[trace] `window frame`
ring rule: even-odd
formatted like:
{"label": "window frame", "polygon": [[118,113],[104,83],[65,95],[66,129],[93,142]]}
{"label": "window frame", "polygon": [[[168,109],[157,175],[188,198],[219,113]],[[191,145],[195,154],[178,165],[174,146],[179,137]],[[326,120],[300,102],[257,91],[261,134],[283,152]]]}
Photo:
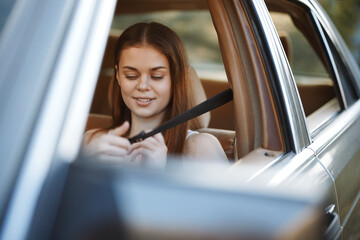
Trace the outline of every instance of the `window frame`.
{"label": "window frame", "polygon": [[[297,89],[291,89],[295,84],[294,75],[287,60],[284,50],[282,55],[281,53],[281,59],[287,62],[287,69],[283,68],[283,75],[287,75],[287,81],[291,81],[285,84],[281,83],[283,81],[283,76],[278,76],[280,79],[280,85],[276,81],[275,84],[274,89],[280,89],[282,92],[286,107],[290,109],[279,112],[287,112],[286,116],[288,124],[285,127],[290,135],[289,139],[294,142],[289,143],[293,151],[297,152],[307,146],[313,141],[317,134],[325,129],[327,125],[333,121],[339,114],[333,114],[333,116],[329,117],[314,129],[309,129],[307,118],[305,116],[301,100]],[[318,37],[319,43],[320,43],[330,76],[333,80],[340,106],[340,113],[348,108],[352,103],[346,99],[348,93],[344,91],[344,82],[339,75],[338,68],[331,50],[327,39],[328,33],[324,28],[324,22],[319,20],[319,12],[315,10],[313,5],[306,1],[298,2],[293,1],[292,3],[301,8],[305,11],[311,22],[312,29],[314,30]],[[278,66],[269,66],[271,70],[269,71],[277,71]],[[297,107],[301,106],[302,114],[299,114]],[[279,37],[275,30],[278,39],[277,44],[281,45]],[[290,126],[292,121],[295,121],[295,127]],[[294,95],[293,100],[288,94],[290,93]],[[267,51],[273,52],[270,46]],[[289,104],[292,100],[298,103]],[[278,106],[282,106],[282,103],[278,101]],[[291,109],[293,109],[295,113],[290,113]],[[294,115],[301,120],[295,119]],[[295,134],[300,132],[301,130],[302,134]],[[346,67],[348,64],[343,62]],[[267,35],[268,39],[271,35]],[[339,56],[343,56],[340,52]],[[287,89],[283,88],[287,85]],[[273,59],[277,57],[272,56]]]}

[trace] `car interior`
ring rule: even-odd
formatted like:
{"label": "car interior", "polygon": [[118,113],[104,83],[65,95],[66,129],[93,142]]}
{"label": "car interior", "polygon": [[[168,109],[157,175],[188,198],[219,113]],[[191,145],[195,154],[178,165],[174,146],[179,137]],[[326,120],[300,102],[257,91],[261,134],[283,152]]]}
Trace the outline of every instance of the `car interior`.
{"label": "car interior", "polygon": [[[213,41],[217,42],[215,30],[212,25],[210,14],[207,9],[206,1],[197,1],[185,4],[180,1],[173,4],[168,2],[164,4],[147,5],[145,1],[141,2],[137,1],[131,4],[126,1],[118,1],[115,13],[113,27],[110,32],[104,56],[98,81],[94,95],[88,120],[85,130],[96,128],[103,128],[111,125],[111,109],[109,97],[111,93],[113,76],[114,58],[113,50],[119,35],[125,27],[120,26],[116,29],[117,22],[127,20],[127,26],[143,20],[148,22],[153,21],[168,22],[171,14],[179,14],[185,17],[185,21],[192,21],[199,13],[201,19],[207,26],[208,31],[212,31]],[[198,64],[200,69],[199,71],[191,64],[189,71],[190,90],[194,105],[201,103],[210,97],[229,88],[229,84],[222,64],[197,62],[196,59],[194,65]],[[229,160],[235,160],[234,150],[235,130],[232,111],[234,103],[230,102],[219,108],[198,117],[199,126],[190,123],[190,128],[215,135],[219,140]],[[184,42],[186,47],[188,47],[185,43],[189,42],[191,50],[195,49],[193,45],[202,47],[200,40],[195,38]],[[219,55],[211,58],[219,58],[221,63],[221,57],[219,47],[215,45],[217,52],[210,54]],[[189,33],[183,30],[184,38]],[[215,65],[219,70],[215,71],[212,67]],[[177,30],[176,26],[172,26],[172,30]],[[177,31],[181,37],[181,29]],[[202,56],[194,56],[200,59]],[[196,42],[191,43],[191,40]],[[141,5],[142,7],[135,7]],[[188,55],[190,51],[188,48]]]}
{"label": "car interior", "polygon": [[[110,126],[112,121],[111,115],[110,96],[113,81],[114,56],[113,51],[117,38],[126,27],[138,22],[158,21],[165,24],[179,34],[188,52],[190,67],[189,71],[190,91],[195,105],[220,92],[231,87],[234,93],[234,101],[230,102],[219,108],[198,117],[200,127],[190,123],[192,129],[213,134],[220,142],[229,160],[237,165],[245,160],[262,159],[265,164],[286,151],[281,124],[267,74],[258,48],[248,45],[249,40],[255,42],[253,34],[246,33],[245,26],[236,26],[232,28],[225,25],[230,23],[218,19],[224,19],[226,4],[220,5],[215,1],[208,2],[204,0],[188,1],[177,1],[159,0],[150,2],[145,0],[130,1],[126,0],[118,0],[101,67],[85,131],[94,128],[102,128]],[[316,32],[311,27],[313,23],[304,9],[296,5],[287,2],[270,0],[266,2],[277,30],[286,55],[294,74],[297,87],[307,119],[310,132],[314,131],[326,121],[340,111],[341,101],[338,100],[339,92],[338,87],[329,73],[328,61],[324,53]],[[235,55],[231,45],[230,35],[244,43],[238,46],[242,56]],[[314,67],[309,70],[308,65],[310,59]],[[248,82],[244,79],[255,79]]]}

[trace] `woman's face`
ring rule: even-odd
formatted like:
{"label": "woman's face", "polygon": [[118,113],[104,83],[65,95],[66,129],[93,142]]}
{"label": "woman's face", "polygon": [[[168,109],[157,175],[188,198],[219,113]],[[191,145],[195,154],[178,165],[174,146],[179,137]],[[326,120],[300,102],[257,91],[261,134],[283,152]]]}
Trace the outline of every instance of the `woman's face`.
{"label": "woman's face", "polygon": [[163,119],[165,112],[165,110],[171,98],[171,81],[169,63],[165,55],[153,47],[148,45],[137,47],[130,47],[123,50],[119,61],[117,75],[118,82],[121,88],[122,97],[125,103],[132,113],[132,117],[135,117],[145,119]]}

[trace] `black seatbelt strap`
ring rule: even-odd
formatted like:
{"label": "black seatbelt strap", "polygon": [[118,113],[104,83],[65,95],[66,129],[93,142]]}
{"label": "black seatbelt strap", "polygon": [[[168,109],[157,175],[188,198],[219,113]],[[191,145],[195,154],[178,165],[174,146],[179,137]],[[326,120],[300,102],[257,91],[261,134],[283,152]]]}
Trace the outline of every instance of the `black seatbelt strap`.
{"label": "black seatbelt strap", "polygon": [[228,89],[210,98],[196,106],[168,121],[151,131],[146,133],[143,131],[137,135],[127,139],[132,143],[143,140],[160,132],[162,132],[184,122],[185,122],[205,113],[221,106],[229,102],[233,99],[233,93],[231,89]]}

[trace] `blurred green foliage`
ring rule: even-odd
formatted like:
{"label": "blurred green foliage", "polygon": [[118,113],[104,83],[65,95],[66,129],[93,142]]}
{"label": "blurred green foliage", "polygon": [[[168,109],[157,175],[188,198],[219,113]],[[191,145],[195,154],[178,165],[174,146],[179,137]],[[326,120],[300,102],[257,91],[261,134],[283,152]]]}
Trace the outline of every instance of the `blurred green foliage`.
{"label": "blurred green foliage", "polygon": [[198,11],[170,11],[135,14],[124,14],[115,16],[112,25],[112,30],[118,30],[119,33],[131,25],[140,22],[148,22],[155,21],[163,24],[169,27],[177,33],[184,43],[190,63],[192,64],[203,63],[211,63],[222,64],[222,59],[217,37],[217,35],[212,23],[211,17],[208,11],[196,10]]}
{"label": "blurred green foliage", "polygon": [[359,65],[360,65],[360,0],[318,0],[323,7],[326,11],[334,23],[346,43],[353,54]]}
{"label": "blurred green foliage", "polygon": [[[120,33],[126,28],[134,23],[156,21],[165,24],[176,32],[184,42],[191,65],[204,64],[213,64],[210,66],[223,65],[217,37],[209,12],[204,10],[196,10],[194,11],[167,11],[133,14],[124,14],[116,15],[113,20],[112,29]],[[346,42],[358,63],[360,64],[360,0],[318,0],[327,12]],[[306,72],[318,75],[322,75],[327,74],[325,69],[322,63],[302,35],[294,26],[290,26],[291,21],[282,17],[277,21],[274,19],[278,29],[289,33],[290,40],[292,47],[292,53],[293,57],[291,61],[294,72]],[[304,62],[300,59],[308,59]]]}

